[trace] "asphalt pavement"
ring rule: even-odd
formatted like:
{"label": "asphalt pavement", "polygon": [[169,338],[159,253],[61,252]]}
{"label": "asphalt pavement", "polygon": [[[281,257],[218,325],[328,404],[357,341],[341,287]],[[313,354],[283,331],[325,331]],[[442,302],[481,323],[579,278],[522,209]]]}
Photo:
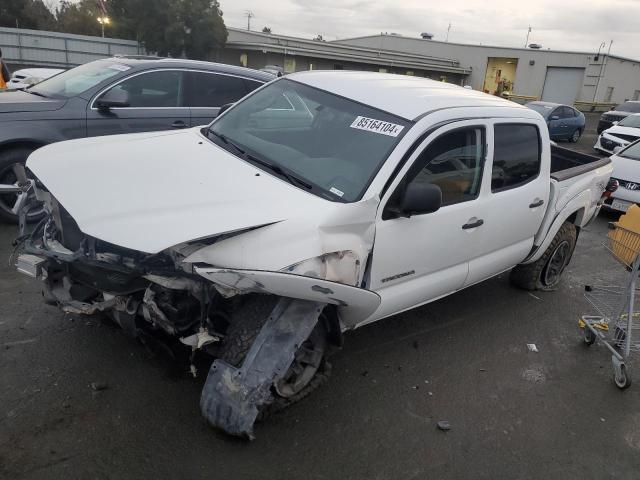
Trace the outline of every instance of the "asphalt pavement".
{"label": "asphalt pavement", "polygon": [[[505,274],[436,302],[346,334],[345,347],[332,358],[333,373],[329,383],[297,405],[258,425],[254,442],[232,438],[209,427],[200,416],[198,404],[204,373],[196,378],[99,319],[69,316],[41,302],[39,283],[14,272],[5,260],[0,266],[0,478],[13,479],[465,479],[636,479],[640,477],[640,367],[636,385],[622,392],[613,385],[610,356],[602,345],[585,346],[577,325],[579,315],[593,311],[583,297],[583,285],[621,282],[625,273],[601,246],[610,217],[603,215],[581,232],[573,259],[557,291],[530,293],[511,287]],[[15,227],[0,224],[0,258],[8,259]],[[591,153],[592,140],[585,134],[576,148]],[[452,429],[443,431],[437,428],[438,421],[448,421]],[[535,344],[537,352],[531,351],[526,344]]]}

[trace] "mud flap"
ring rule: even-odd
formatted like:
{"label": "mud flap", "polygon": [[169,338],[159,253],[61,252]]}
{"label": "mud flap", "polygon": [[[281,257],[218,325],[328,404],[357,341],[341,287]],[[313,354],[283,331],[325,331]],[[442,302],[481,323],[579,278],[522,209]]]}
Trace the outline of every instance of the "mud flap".
{"label": "mud flap", "polygon": [[315,326],[325,304],[306,300],[283,298],[276,306],[248,352],[241,368],[236,368],[220,360],[215,360],[211,367],[201,395],[200,405],[203,416],[213,425],[232,435],[246,436],[250,439],[254,439],[253,426],[259,412],[259,406],[267,405],[273,401],[272,385],[284,376],[294,359],[294,355],[299,346],[308,338]]}

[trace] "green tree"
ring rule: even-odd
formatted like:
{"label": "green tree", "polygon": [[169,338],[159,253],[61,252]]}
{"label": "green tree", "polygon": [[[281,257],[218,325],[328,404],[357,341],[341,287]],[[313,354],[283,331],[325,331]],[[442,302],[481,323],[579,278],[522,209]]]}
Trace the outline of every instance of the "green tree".
{"label": "green tree", "polygon": [[[97,20],[100,15],[96,3],[88,0],[82,0],[78,3],[74,3],[68,0],[62,1],[56,12],[56,30],[63,32],[84,35],[101,36],[101,27]],[[105,36],[111,36],[106,33]]]}
{"label": "green tree", "polygon": [[50,11],[42,0],[0,0],[0,26],[5,27],[50,30],[55,28],[56,20],[52,12]]}

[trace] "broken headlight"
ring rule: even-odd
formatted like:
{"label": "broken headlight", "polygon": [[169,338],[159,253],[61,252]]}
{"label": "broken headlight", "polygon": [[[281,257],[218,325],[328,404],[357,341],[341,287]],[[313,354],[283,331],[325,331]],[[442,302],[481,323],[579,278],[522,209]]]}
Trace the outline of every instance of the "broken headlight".
{"label": "broken headlight", "polygon": [[328,253],[315,257],[307,259],[284,268],[281,271],[288,273],[316,278],[351,285],[355,285],[359,282],[361,263],[356,253],[350,250],[341,251]]}

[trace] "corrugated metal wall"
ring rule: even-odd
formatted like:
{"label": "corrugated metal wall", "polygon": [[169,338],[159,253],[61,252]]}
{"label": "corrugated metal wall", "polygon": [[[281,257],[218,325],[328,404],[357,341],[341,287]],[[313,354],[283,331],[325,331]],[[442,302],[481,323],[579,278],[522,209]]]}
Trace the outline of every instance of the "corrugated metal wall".
{"label": "corrugated metal wall", "polygon": [[119,54],[126,55],[144,54],[144,51],[137,41],[68,34],[54,32],[0,27],[0,46],[5,62],[15,66],[30,66],[70,68],[90,61]]}

